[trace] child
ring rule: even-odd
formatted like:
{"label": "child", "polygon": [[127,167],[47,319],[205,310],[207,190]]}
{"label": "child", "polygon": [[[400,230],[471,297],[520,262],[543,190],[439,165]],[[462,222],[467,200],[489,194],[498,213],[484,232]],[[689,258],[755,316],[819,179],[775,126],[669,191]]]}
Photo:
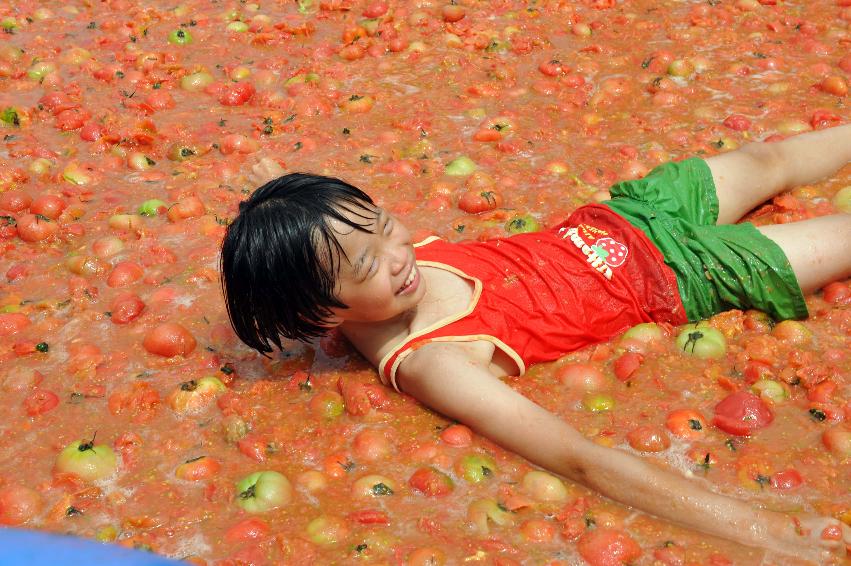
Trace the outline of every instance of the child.
{"label": "child", "polygon": [[[803,295],[851,274],[851,215],[839,214],[790,224],[761,227],[733,223],[759,204],[787,188],[824,179],[851,160],[851,125],[805,134],[772,144],[755,143],[726,154],[661,166],[644,179],[613,186],[610,201],[581,208],[553,230],[479,242],[449,243],[432,238],[414,247],[406,227],[357,188],[335,179],[293,173],[268,182],[240,206],[240,213],[229,228],[222,249],[223,282],[229,315],[237,335],[248,345],[264,353],[281,346],[280,337],[306,341],[336,326],[378,370],[383,381],[537,464],[625,504],[712,535],[801,556],[844,555],[851,531],[833,518],[791,517],[708,491],[692,481],[619,450],[599,446],[497,378],[521,374],[530,363],[551,360],[590,343],[607,340],[635,324],[650,321],[678,324],[702,319],[729,308],[758,308],[780,319],[807,316]],[[265,181],[284,172],[267,158],[254,169]],[[844,540],[823,536],[840,528]]]}

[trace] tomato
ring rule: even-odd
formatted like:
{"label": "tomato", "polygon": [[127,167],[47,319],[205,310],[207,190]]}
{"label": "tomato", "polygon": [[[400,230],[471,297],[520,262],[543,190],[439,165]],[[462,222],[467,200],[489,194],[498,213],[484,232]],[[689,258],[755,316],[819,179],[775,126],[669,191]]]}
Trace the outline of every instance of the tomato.
{"label": "tomato", "polygon": [[715,415],[713,421],[715,426],[728,433],[740,436],[747,436],[769,425],[773,420],[774,416],[770,408],[763,402],[761,398],[749,392],[739,391],[728,396],[715,406]]}
{"label": "tomato", "polygon": [[58,224],[47,217],[42,215],[28,213],[23,215],[17,219],[17,229],[19,237],[26,242],[39,242],[55,237],[59,230]]}
{"label": "tomato", "polygon": [[408,484],[417,491],[429,497],[444,497],[450,494],[454,489],[454,484],[449,476],[432,467],[424,467],[416,470],[413,475],[409,478]]}
{"label": "tomato", "polygon": [[16,484],[0,486],[0,525],[13,526],[21,525],[36,517],[40,512],[43,506],[43,502],[42,498],[38,492],[28,487]]}
{"label": "tomato", "polygon": [[33,200],[31,196],[24,192],[19,190],[10,190],[0,194],[0,210],[12,212],[19,212],[25,210],[29,207]]}
{"label": "tomato", "polygon": [[220,463],[216,459],[206,456],[199,456],[199,457],[188,460],[176,468],[175,472],[175,476],[182,480],[195,481],[203,480],[212,478],[217,474],[221,467]]}
{"label": "tomato", "polygon": [[669,413],[666,420],[666,426],[670,432],[679,437],[689,440],[697,440],[705,435],[707,423],[703,415],[694,410],[688,409],[680,409]]}
{"label": "tomato", "polygon": [[472,445],[472,431],[466,426],[458,424],[454,424],[443,430],[440,435],[441,440],[447,444],[457,447],[466,447]]}
{"label": "tomato", "polygon": [[55,408],[59,403],[59,397],[51,391],[43,389],[35,389],[24,401],[24,407],[28,416],[38,416],[48,412]]}
{"label": "tomato", "polygon": [[596,391],[604,389],[608,386],[608,381],[603,373],[598,368],[593,365],[584,363],[571,363],[560,367],[556,372],[557,379],[563,384],[572,389],[583,391]]}
{"label": "tomato", "polygon": [[195,349],[197,343],[195,339],[189,331],[183,326],[177,323],[164,323],[154,328],[146,333],[143,343],[144,348],[150,353],[166,357],[170,357],[178,355],[187,356]]}
{"label": "tomato", "polygon": [[501,195],[496,190],[468,190],[461,195],[458,202],[458,206],[461,210],[470,214],[474,214],[495,209],[502,206],[503,200]]}
{"label": "tomato", "polygon": [[824,300],[835,305],[844,305],[851,304],[851,286],[842,282],[835,282],[827,285],[823,288],[823,296]]}
{"label": "tomato", "polygon": [[222,105],[229,106],[239,106],[244,104],[250,100],[256,93],[256,89],[252,83],[244,81],[230,84],[219,96],[219,101]]}
{"label": "tomato", "polygon": [[129,285],[141,279],[144,275],[144,271],[142,267],[135,262],[129,261],[122,261],[115,265],[107,279],[107,285],[111,287],[121,287]]}
{"label": "tomato", "polygon": [[803,479],[801,475],[797,470],[791,468],[786,470],[774,473],[771,477],[771,484],[775,489],[784,490],[790,490],[800,487],[803,483]]}
{"label": "tomato", "polygon": [[738,114],[732,114],[725,119],[723,123],[726,127],[735,131],[748,131],[751,127],[751,121],[746,117],[742,115]]}
{"label": "tomato", "polygon": [[643,452],[658,452],[666,450],[670,447],[670,441],[666,433],[661,428],[650,425],[645,425],[634,428],[627,435],[627,439],[631,447],[636,450]]}
{"label": "tomato", "polygon": [[110,320],[115,324],[126,324],[136,319],[141,314],[145,307],[145,303],[136,295],[132,293],[121,293],[113,301],[110,308]]}
{"label": "tomato", "polygon": [[202,200],[196,196],[189,196],[180,200],[169,208],[167,212],[167,216],[172,222],[176,222],[180,220],[202,216],[207,211]]}
{"label": "tomato", "polygon": [[577,549],[584,560],[592,566],[617,566],[631,563],[639,558],[642,554],[640,546],[627,534],[621,530],[601,527],[586,531],[579,539],[577,543]]}
{"label": "tomato", "polygon": [[225,541],[230,544],[235,544],[240,542],[261,539],[269,535],[270,528],[267,522],[256,517],[252,517],[241,521],[231,527],[225,532],[224,537]]}
{"label": "tomato", "polygon": [[12,335],[19,332],[30,324],[30,320],[26,315],[19,313],[0,313],[0,337]]}
{"label": "tomato", "polygon": [[644,356],[636,352],[625,352],[616,359],[613,365],[613,370],[618,380],[623,381],[629,380],[630,378],[641,365],[644,359]]}
{"label": "tomato", "polygon": [[352,446],[353,452],[358,460],[367,461],[379,460],[392,454],[392,446],[384,431],[371,429],[365,429],[357,434],[354,439]]}

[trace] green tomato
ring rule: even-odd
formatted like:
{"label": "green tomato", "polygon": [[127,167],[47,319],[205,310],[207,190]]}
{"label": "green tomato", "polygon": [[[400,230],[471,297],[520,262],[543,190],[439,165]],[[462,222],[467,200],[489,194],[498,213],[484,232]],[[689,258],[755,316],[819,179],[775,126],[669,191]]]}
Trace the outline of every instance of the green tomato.
{"label": "green tomato", "polygon": [[167,205],[164,201],[157,199],[150,199],[143,202],[138,209],[138,214],[150,217],[159,215],[167,210]]}
{"label": "green tomato", "polygon": [[180,83],[182,89],[192,92],[197,92],[202,90],[214,82],[213,76],[209,73],[202,71],[182,76]]}
{"label": "green tomato", "polygon": [[532,215],[518,215],[508,221],[505,226],[506,231],[511,234],[532,232],[536,232],[540,230],[540,226],[537,220]]}
{"label": "green tomato", "polygon": [[512,514],[492,499],[480,499],[475,501],[469,506],[467,518],[476,528],[480,534],[489,534],[489,521],[501,526],[509,525],[513,524],[514,519]]}
{"label": "green tomato", "polygon": [[644,343],[655,341],[663,337],[662,329],[655,323],[641,323],[634,326],[627,330],[622,336],[622,340],[633,340]]}
{"label": "green tomato", "polygon": [[243,33],[249,30],[249,26],[245,22],[239,21],[233,21],[226,26],[227,30],[232,32]]}
{"label": "green tomato", "polygon": [[332,545],[341,541],[345,536],[348,530],[344,520],[335,516],[322,515],[309,523],[306,528],[308,538],[314,543],[322,545]]}
{"label": "green tomato", "polygon": [[192,37],[190,33],[186,30],[180,28],[169,33],[168,38],[168,42],[176,45],[184,45],[188,44],[192,42]]}
{"label": "green tomato", "polygon": [[236,501],[241,508],[250,513],[262,513],[280,507],[289,503],[292,497],[292,487],[288,479],[282,474],[276,471],[263,471],[250,474],[236,483],[237,491]]}
{"label": "green tomato", "polygon": [[468,157],[464,156],[460,156],[447,164],[444,171],[445,175],[456,176],[467,176],[473,173],[477,168],[477,164]]}
{"label": "green tomato", "polygon": [[583,400],[583,405],[585,409],[591,412],[603,412],[611,410],[615,407],[615,402],[614,398],[606,394],[596,393],[598,394],[587,394]]}
{"label": "green tomato", "polygon": [[726,352],[726,340],[723,334],[705,323],[689,324],[680,333],[677,337],[676,342],[677,348],[688,355],[697,357],[701,359],[716,359],[724,356]]}
{"label": "green tomato", "polygon": [[846,213],[851,213],[851,186],[847,186],[839,190],[833,197],[832,201],[837,210]]}
{"label": "green tomato", "polygon": [[493,477],[497,470],[496,464],[493,458],[484,454],[472,453],[462,457],[458,462],[456,471],[467,481],[471,483],[479,483],[487,480]]}
{"label": "green tomato", "polygon": [[75,441],[60,452],[55,463],[55,471],[74,474],[84,481],[94,481],[109,477],[117,468],[117,459],[113,450],[108,445],[94,445],[94,438],[90,441]]}
{"label": "green tomato", "polygon": [[56,65],[50,62],[36,62],[27,70],[27,76],[31,79],[40,81],[42,79],[46,76],[56,71]]}

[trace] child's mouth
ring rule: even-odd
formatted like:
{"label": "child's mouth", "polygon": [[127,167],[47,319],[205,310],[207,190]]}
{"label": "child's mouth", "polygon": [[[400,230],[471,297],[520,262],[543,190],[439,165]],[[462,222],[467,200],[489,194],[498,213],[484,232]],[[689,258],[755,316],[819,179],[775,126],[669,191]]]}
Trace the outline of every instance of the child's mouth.
{"label": "child's mouth", "polygon": [[406,280],[400,289],[395,293],[398,295],[403,294],[411,288],[415,287],[415,283],[418,282],[418,271],[416,265],[414,265],[411,270]]}

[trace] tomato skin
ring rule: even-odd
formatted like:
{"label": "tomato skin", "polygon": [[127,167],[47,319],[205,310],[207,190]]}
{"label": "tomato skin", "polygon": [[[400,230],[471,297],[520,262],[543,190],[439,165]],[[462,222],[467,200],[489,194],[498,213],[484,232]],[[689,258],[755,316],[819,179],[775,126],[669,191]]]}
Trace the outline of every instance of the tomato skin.
{"label": "tomato skin", "polygon": [[497,192],[493,190],[470,190],[464,192],[459,199],[458,206],[461,210],[467,213],[472,214],[493,210],[503,205],[502,196]]}
{"label": "tomato skin", "polygon": [[58,224],[43,216],[29,213],[23,215],[17,219],[17,228],[18,234],[21,240],[32,243],[46,240],[56,235],[59,230]]}
{"label": "tomato skin", "polygon": [[577,549],[582,557],[592,566],[618,566],[633,562],[641,556],[642,552],[640,546],[628,535],[620,530],[604,527],[600,527],[595,529],[586,531],[577,542]]}
{"label": "tomato skin", "polygon": [[466,426],[459,424],[454,424],[443,430],[440,436],[441,440],[450,446],[461,447],[466,447],[472,445],[472,431]]}
{"label": "tomato skin", "polygon": [[665,450],[670,447],[670,441],[665,432],[657,427],[650,425],[643,425],[635,428],[627,434],[627,439],[631,447],[636,450],[643,452],[660,452]]}
{"label": "tomato skin", "polygon": [[219,96],[219,102],[225,106],[239,106],[244,104],[252,98],[256,92],[254,85],[249,82],[240,82],[229,85]]}
{"label": "tomato skin", "polygon": [[738,114],[732,114],[725,119],[723,123],[724,126],[735,131],[746,131],[750,129],[751,125],[751,121],[746,117],[742,115]]}
{"label": "tomato skin", "polygon": [[56,407],[59,402],[59,397],[54,393],[48,390],[40,389],[35,389],[24,401],[24,407],[28,416],[38,416],[47,413]]}
{"label": "tomato skin", "polygon": [[62,131],[68,131],[80,129],[91,117],[89,113],[79,108],[69,108],[71,109],[63,110],[55,115],[55,127]]}
{"label": "tomato skin", "polygon": [[207,456],[203,456],[197,459],[188,461],[178,466],[174,474],[180,479],[191,481],[197,481],[211,478],[215,476],[221,467],[220,463],[215,459]]}
{"label": "tomato skin", "polygon": [[15,334],[30,324],[30,321],[28,317],[21,313],[0,313],[0,337],[7,336]]}
{"label": "tomato skin", "polygon": [[387,514],[379,510],[367,509],[350,513],[347,517],[351,522],[355,522],[366,525],[390,525],[390,520]]}
{"label": "tomato skin", "polygon": [[825,301],[835,305],[844,305],[851,304],[851,286],[842,282],[834,282],[827,285],[823,288],[823,297]]}
{"label": "tomato skin", "polygon": [[126,324],[136,319],[141,314],[145,307],[145,303],[136,295],[132,293],[124,293],[115,297],[110,309],[111,315],[110,320],[115,324]]}
{"label": "tomato skin", "polygon": [[14,526],[24,524],[40,512],[43,504],[40,494],[33,489],[20,485],[12,484],[0,488],[0,525]]}
{"label": "tomato skin", "polygon": [[715,416],[712,423],[720,429],[728,433],[739,436],[747,436],[758,430],[767,426],[773,421],[773,414],[768,406],[757,395],[744,391],[739,391],[728,396],[715,406]]}
{"label": "tomato skin", "polygon": [[176,323],[164,323],[149,331],[145,336],[143,343],[144,348],[150,353],[166,357],[172,357],[178,355],[188,356],[195,348],[197,343],[195,339],[189,331],[181,325]]}
{"label": "tomato skin", "polygon": [[786,490],[794,489],[801,486],[803,483],[803,478],[797,470],[791,468],[786,470],[774,473],[771,477],[771,484],[775,489]]}
{"label": "tomato skin", "polygon": [[13,189],[2,193],[0,193],[0,210],[14,212],[18,212],[28,209],[33,200],[32,197],[22,191]]}
{"label": "tomato skin", "polygon": [[121,287],[129,285],[141,279],[144,275],[144,269],[135,262],[129,261],[122,261],[115,265],[107,279],[107,285],[110,287]]}
{"label": "tomato skin", "polygon": [[389,7],[387,2],[383,0],[375,0],[367,5],[363,12],[363,16],[370,19],[374,18],[378,18],[384,15],[388,12]]}
{"label": "tomato skin", "polygon": [[207,211],[202,200],[196,196],[188,196],[180,200],[168,209],[167,216],[170,221],[175,222],[180,220],[202,216]]}
{"label": "tomato skin", "polygon": [[630,378],[641,365],[643,362],[644,358],[640,353],[634,352],[626,352],[615,360],[613,367],[614,373],[618,380],[623,381],[628,381]]}
{"label": "tomato skin", "polygon": [[224,535],[224,540],[230,544],[263,538],[269,534],[270,530],[268,523],[260,518],[253,517],[244,520],[234,525],[227,530]]}
{"label": "tomato skin", "polygon": [[427,496],[434,497],[442,497],[450,494],[454,490],[454,485],[450,477],[432,467],[425,467],[417,469],[409,479],[409,485],[414,489]]}

